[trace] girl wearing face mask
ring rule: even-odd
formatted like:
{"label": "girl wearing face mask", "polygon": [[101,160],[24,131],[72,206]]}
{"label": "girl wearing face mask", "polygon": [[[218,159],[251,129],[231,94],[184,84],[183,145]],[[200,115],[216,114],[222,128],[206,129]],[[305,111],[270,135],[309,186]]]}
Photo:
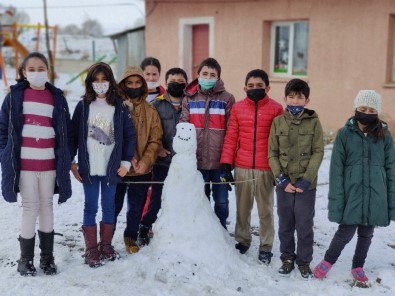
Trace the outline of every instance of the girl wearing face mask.
{"label": "girl wearing face mask", "polygon": [[148,95],[146,99],[150,104],[153,100],[159,96],[163,95],[165,91],[165,89],[161,86],[159,82],[161,70],[161,65],[158,59],[157,59],[153,57],[146,57],[141,63],[140,67],[143,71],[144,75],[144,78],[147,83],[148,91]]}
{"label": "girl wearing face mask", "polygon": [[140,67],[132,66],[128,66],[124,71],[120,80],[119,85],[121,95],[124,100],[124,104],[128,106],[132,121],[135,127],[137,136],[136,152],[132,160],[132,167],[123,179],[122,183],[118,184],[116,194],[116,201],[115,216],[117,217],[121,211],[123,206],[125,194],[127,191],[127,224],[123,235],[127,253],[134,253],[138,251],[139,247],[137,243],[138,232],[143,230],[139,229],[139,225],[151,180],[151,171],[157,157],[159,149],[162,144],[161,140],[163,135],[160,119],[158,113],[154,107],[146,101],[148,90],[146,81],[144,79],[143,72]]}
{"label": "girl wearing face mask", "polygon": [[355,116],[351,117],[337,134],[333,148],[331,159],[329,181],[329,193],[328,216],[330,221],[338,223],[339,226],[325,254],[324,258],[314,270],[315,278],[323,279],[331,268],[339,258],[344,247],[352,239],[356,231],[358,235],[357,242],[351,266],[351,273],[357,284],[366,287],[368,279],[363,268],[376,226],[388,226],[391,220],[395,221],[395,150],[393,140],[386,124],[378,118],[378,114],[381,110],[381,96],[373,90],[361,90],[355,98],[354,105]]}
{"label": "girl wearing face mask", "polygon": [[67,144],[70,118],[67,102],[62,91],[48,82],[48,62],[43,54],[36,52],[32,52],[25,58],[20,67],[18,83],[10,87],[10,92],[4,100],[0,115],[0,156],[2,172],[2,192],[4,199],[8,202],[17,202],[17,192],[20,192],[22,203],[21,233],[18,239],[20,244],[21,256],[17,265],[17,271],[22,275],[37,275],[34,263],[35,232],[37,217],[39,222],[38,231],[41,251],[40,258],[40,267],[46,275],[52,275],[58,272],[53,258],[54,235],[53,198],[54,193],[59,193],[58,203],[64,203],[71,195],[71,185],[69,173],[70,165],[70,152]]}
{"label": "girl wearing face mask", "polygon": [[[134,128],[131,122],[128,110],[122,103],[117,91],[117,85],[110,66],[104,63],[98,63],[90,66],[85,82],[85,93],[75,109],[72,120],[70,147],[72,160],[78,152],[78,163],[73,161],[71,168],[74,177],[83,184],[85,198],[82,228],[86,245],[85,256],[85,263],[92,267],[102,266],[105,260],[113,261],[120,257],[111,244],[115,221],[115,193],[117,185],[126,174],[131,166],[131,160],[134,154],[136,138]],[[102,219],[100,223],[100,241],[97,240],[97,232],[96,215],[98,210],[99,190],[101,194]]]}

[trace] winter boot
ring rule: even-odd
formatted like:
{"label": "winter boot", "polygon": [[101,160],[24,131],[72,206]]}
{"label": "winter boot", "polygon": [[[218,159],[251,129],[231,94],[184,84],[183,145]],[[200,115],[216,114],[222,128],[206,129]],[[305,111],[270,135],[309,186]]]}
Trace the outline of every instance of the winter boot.
{"label": "winter boot", "polygon": [[139,229],[139,233],[137,241],[138,246],[141,247],[149,244],[150,239],[148,235],[149,233],[149,227],[142,224],[140,224]]}
{"label": "winter boot", "polygon": [[35,276],[36,274],[36,270],[33,264],[34,253],[35,241],[35,236],[32,238],[28,239],[22,238],[20,235],[18,239],[20,243],[21,254],[21,258],[18,260],[17,271],[23,276]]}
{"label": "winter boot", "polygon": [[134,240],[130,237],[124,236],[124,244],[125,242],[126,251],[130,254],[136,253],[138,252],[140,248],[139,247]]}
{"label": "winter boot", "polygon": [[307,280],[313,277],[313,274],[310,268],[309,264],[301,264],[297,266],[303,279]]}
{"label": "winter boot", "polygon": [[240,243],[235,244],[235,248],[242,254],[244,254],[248,251],[249,247],[250,246],[243,245],[243,244],[239,242]]}
{"label": "winter boot", "polygon": [[57,272],[57,268],[54,262],[53,250],[54,242],[54,231],[53,231],[49,233],[45,233],[38,230],[38,231],[40,242],[39,246],[41,250],[40,257],[40,267],[46,275],[55,275]]}
{"label": "winter boot", "polygon": [[363,268],[361,267],[356,267],[358,268],[353,268],[351,271],[352,274],[354,279],[359,282],[368,282],[368,278],[365,273]]}
{"label": "winter boot", "polygon": [[282,266],[279,268],[278,273],[282,276],[289,276],[292,271],[294,268],[295,267],[294,262],[294,258],[292,257],[286,257],[282,259]]}
{"label": "winter boot", "polygon": [[258,257],[259,261],[267,265],[269,265],[271,261],[271,257],[274,255],[269,251],[259,251],[259,255]]}
{"label": "winter boot", "polygon": [[105,224],[101,222],[100,225],[100,239],[99,246],[100,256],[102,260],[106,260],[113,261],[116,259],[119,259],[120,255],[116,252],[111,244],[113,233],[114,224]]}
{"label": "winter boot", "polygon": [[101,261],[97,243],[97,226],[95,225],[93,226],[82,226],[86,247],[85,253],[84,255],[85,259],[84,263],[89,265],[91,268],[95,268],[103,265],[102,261]]}
{"label": "winter boot", "polygon": [[313,273],[315,278],[319,279],[323,279],[327,274],[331,268],[332,266],[332,264],[325,260],[323,260],[314,268]]}

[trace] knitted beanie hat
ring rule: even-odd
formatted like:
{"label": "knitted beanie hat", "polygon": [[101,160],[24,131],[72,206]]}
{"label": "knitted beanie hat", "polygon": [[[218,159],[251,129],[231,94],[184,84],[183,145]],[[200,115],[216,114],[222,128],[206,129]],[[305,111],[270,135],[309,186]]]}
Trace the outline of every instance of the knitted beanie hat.
{"label": "knitted beanie hat", "polygon": [[353,108],[354,110],[361,106],[364,106],[374,108],[379,113],[381,112],[382,102],[381,95],[374,90],[360,90],[356,97],[354,101]]}

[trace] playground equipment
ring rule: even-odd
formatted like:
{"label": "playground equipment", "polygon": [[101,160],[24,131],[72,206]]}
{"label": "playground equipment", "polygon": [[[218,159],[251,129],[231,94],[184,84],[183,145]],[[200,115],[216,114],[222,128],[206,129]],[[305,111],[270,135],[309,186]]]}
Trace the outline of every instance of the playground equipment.
{"label": "playground equipment", "polygon": [[[14,58],[15,61],[16,77],[18,77],[19,57],[23,58],[28,55],[29,51],[18,39],[18,28],[36,29],[36,40],[35,51],[40,51],[40,37],[41,29],[45,28],[45,26],[38,23],[37,25],[23,24],[17,24],[15,23],[10,25],[0,25],[0,65],[3,76],[4,82],[6,86],[8,85],[6,77],[5,72],[4,62],[2,54],[2,47],[6,47],[8,46],[13,48],[15,53]],[[48,29],[51,29],[53,34],[52,39],[53,40],[52,53],[53,60],[52,62],[54,66],[56,62],[56,46],[57,30],[57,26],[48,26]]]}

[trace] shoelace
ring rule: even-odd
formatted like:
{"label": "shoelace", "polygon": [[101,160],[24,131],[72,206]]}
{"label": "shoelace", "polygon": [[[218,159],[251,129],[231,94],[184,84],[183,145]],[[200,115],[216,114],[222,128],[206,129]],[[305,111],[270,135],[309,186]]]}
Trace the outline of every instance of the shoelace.
{"label": "shoelace", "polygon": [[293,264],[293,261],[291,260],[284,260],[283,263],[283,267],[284,269],[288,269],[292,268]]}
{"label": "shoelace", "polygon": [[310,267],[311,266],[305,265],[301,265],[300,264],[299,269],[302,273],[306,273],[310,274],[312,273]]}

